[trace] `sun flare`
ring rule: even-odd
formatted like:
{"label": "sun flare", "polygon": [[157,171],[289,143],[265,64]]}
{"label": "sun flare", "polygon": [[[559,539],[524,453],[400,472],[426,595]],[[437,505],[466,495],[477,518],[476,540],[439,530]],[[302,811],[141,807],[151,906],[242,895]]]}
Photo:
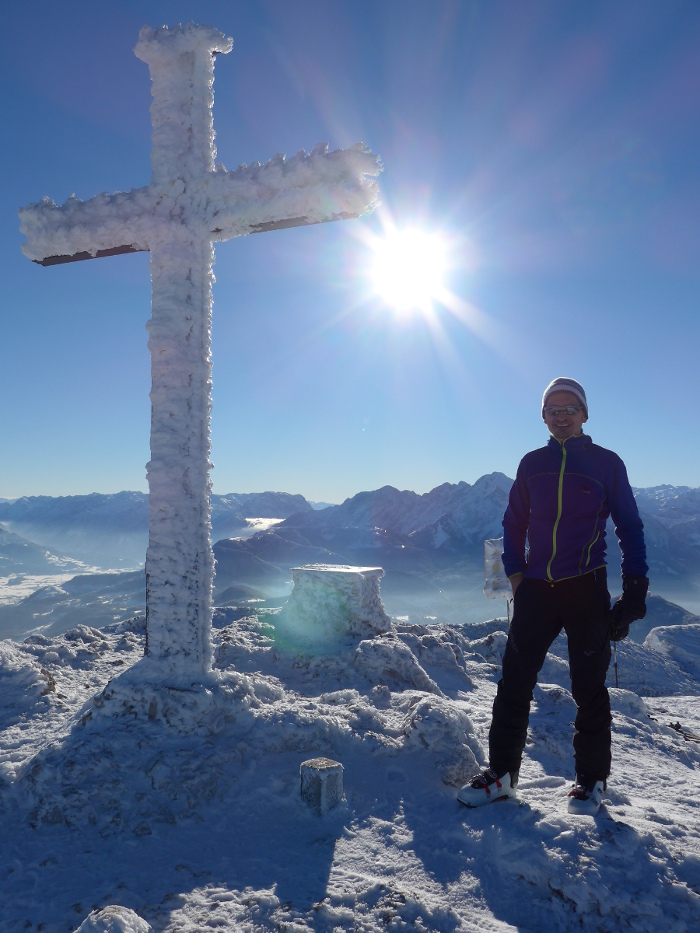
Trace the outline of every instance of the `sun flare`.
{"label": "sun flare", "polygon": [[445,244],[439,235],[416,230],[407,230],[393,233],[373,245],[374,259],[372,269],[372,278],[374,290],[388,306],[401,313],[409,313],[415,310],[428,310],[444,289],[444,277],[446,266]]}

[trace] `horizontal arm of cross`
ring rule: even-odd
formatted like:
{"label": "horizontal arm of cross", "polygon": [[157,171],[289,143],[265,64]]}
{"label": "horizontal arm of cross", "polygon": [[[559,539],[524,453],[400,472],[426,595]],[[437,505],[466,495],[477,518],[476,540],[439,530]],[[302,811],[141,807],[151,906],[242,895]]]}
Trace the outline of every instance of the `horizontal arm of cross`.
{"label": "horizontal arm of cross", "polygon": [[329,151],[325,145],[319,145],[310,153],[301,152],[289,160],[279,155],[262,165],[242,166],[234,172],[216,171],[210,176],[207,224],[214,239],[223,240],[246,234],[357,217],[371,210],[377,201],[379,187],[374,179],[381,171],[381,164],[377,156],[359,142],[349,149]]}
{"label": "horizontal arm of cross", "polygon": [[85,202],[72,196],[60,207],[47,197],[20,210],[20,230],[28,239],[22,246],[22,252],[36,263],[46,266],[85,259],[148,250],[153,216],[157,213],[159,198],[152,193],[151,185],[125,193],[101,194]]}
{"label": "horizontal arm of cross", "polygon": [[21,249],[34,262],[46,266],[94,258],[149,250],[155,235],[173,237],[188,224],[198,229],[204,237],[221,241],[243,235],[357,217],[373,208],[379,195],[375,178],[382,169],[378,157],[360,143],[348,149],[329,152],[325,145],[318,145],[309,155],[303,151],[288,160],[279,155],[262,165],[257,163],[228,172],[221,166],[198,180],[173,179],[169,184],[151,185],[125,193],[101,194],[85,202],[72,196],[60,207],[48,198],[20,210],[21,231],[27,238]]}

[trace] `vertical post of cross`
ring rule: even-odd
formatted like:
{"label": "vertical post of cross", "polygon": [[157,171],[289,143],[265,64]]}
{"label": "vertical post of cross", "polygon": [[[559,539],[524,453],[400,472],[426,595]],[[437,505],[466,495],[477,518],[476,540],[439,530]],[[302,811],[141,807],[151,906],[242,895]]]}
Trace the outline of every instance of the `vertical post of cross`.
{"label": "vertical post of cross", "polygon": [[[196,213],[195,187],[216,167],[212,110],[214,53],[230,51],[231,41],[212,28],[203,43],[202,28],[169,32],[144,27],[134,53],[149,65],[152,81],[152,186],[163,186],[167,208],[161,237],[151,237],[152,315],[148,325],[152,373],[151,457],[147,467],[149,490],[149,542],[146,558],[147,598],[147,653],[155,658],[167,657],[169,663],[155,667],[171,680],[177,676],[181,660],[187,680],[207,674],[211,666],[211,628],[214,561],[211,539],[210,479],[211,343],[212,290],[214,252],[210,234]],[[179,223],[171,223],[177,210]]]}

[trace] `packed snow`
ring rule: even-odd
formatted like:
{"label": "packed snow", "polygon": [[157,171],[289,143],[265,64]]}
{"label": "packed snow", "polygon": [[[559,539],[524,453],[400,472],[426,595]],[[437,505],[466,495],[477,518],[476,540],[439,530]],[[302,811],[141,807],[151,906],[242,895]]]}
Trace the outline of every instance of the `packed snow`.
{"label": "packed snow", "polygon": [[[457,790],[484,761],[487,733],[507,622],[409,625],[388,618],[377,601],[359,627],[347,598],[353,574],[339,567],[332,642],[322,630],[334,568],[316,569],[325,580],[314,603],[311,573],[301,575],[303,593],[285,607],[297,621],[303,608],[307,623],[302,640],[291,638],[284,607],[237,619],[231,610],[217,612],[213,631],[214,673],[211,683],[174,689],[148,683],[144,618],[99,629],[81,626],[59,637],[0,642],[0,820],[5,868],[0,896],[0,928],[4,931],[159,933],[201,933],[206,930],[375,931],[379,929],[429,931],[692,931],[700,914],[700,861],[698,625],[655,629],[644,646],[625,641],[618,646],[618,688],[612,687],[614,764],[607,799],[597,818],[570,816],[565,799],[572,777],[572,704],[564,642],[554,643],[537,687],[518,799],[470,812],[456,801]],[[300,794],[301,764],[320,757],[342,767],[344,798],[321,816]],[[372,593],[381,575],[370,567],[354,593]],[[339,605],[347,608],[347,631],[339,631]]]}

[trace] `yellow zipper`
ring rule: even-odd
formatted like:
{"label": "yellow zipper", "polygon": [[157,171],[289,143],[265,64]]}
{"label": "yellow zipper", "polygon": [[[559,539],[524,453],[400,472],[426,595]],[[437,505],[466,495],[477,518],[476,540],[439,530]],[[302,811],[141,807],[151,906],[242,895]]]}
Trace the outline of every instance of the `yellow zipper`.
{"label": "yellow zipper", "polygon": [[553,548],[551,557],[547,567],[547,575],[549,580],[553,582],[553,578],[551,574],[551,566],[556,556],[557,546],[557,534],[558,526],[562,513],[562,507],[563,479],[567,454],[564,442],[561,442],[562,454],[562,462],[560,470],[558,489],[558,507],[557,516],[553,527],[552,540]]}

